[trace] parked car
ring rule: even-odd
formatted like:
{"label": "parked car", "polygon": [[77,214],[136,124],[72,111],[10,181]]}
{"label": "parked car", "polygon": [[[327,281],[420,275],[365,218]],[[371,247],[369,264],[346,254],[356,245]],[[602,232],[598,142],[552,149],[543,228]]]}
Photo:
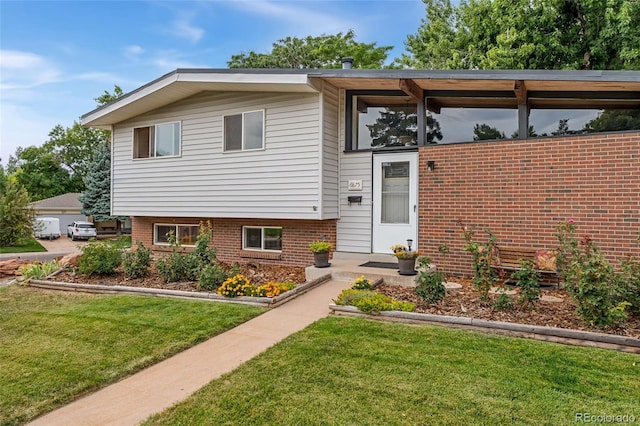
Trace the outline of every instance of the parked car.
{"label": "parked car", "polygon": [[84,221],[76,221],[67,227],[67,237],[73,240],[80,239],[88,239],[97,237],[97,231],[95,226],[93,223]]}

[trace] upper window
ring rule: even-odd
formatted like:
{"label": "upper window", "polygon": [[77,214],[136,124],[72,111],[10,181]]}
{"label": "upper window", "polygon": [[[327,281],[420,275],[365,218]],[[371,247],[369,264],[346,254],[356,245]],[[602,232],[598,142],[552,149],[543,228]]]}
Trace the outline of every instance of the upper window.
{"label": "upper window", "polygon": [[253,227],[245,226],[243,229],[243,249],[248,250],[275,251],[282,251],[282,228],[270,227]]}
{"label": "upper window", "polygon": [[348,110],[350,110],[349,122],[350,128],[350,146],[346,149],[357,150],[374,149],[390,147],[404,147],[417,145],[418,136],[417,103],[408,96],[400,92],[352,92],[348,97]]}
{"label": "upper window", "polygon": [[133,158],[142,158],[163,157],[178,156],[180,153],[180,122],[174,122],[144,127],[134,128]]}
{"label": "upper window", "polygon": [[195,246],[199,230],[199,225],[185,225],[163,224],[154,224],[154,244],[159,245],[170,245],[170,235],[175,236],[177,244],[184,246]]}
{"label": "upper window", "polygon": [[264,149],[264,110],[259,111],[247,112],[240,114],[224,116],[224,151],[236,151]]}

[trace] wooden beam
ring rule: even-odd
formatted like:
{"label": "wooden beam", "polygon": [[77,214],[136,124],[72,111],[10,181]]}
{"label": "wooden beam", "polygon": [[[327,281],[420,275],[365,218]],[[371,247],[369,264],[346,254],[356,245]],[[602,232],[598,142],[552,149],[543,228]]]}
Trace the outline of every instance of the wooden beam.
{"label": "wooden beam", "polygon": [[523,80],[516,80],[514,84],[514,91],[519,105],[526,105],[527,103],[527,89]]}
{"label": "wooden beam", "polygon": [[399,88],[406,94],[411,97],[417,102],[419,102],[424,99],[424,90],[419,86],[411,79],[399,79]]}
{"label": "wooden beam", "polygon": [[427,98],[426,101],[426,110],[436,114],[440,114],[441,112],[441,107],[440,103],[436,101],[432,98]]}

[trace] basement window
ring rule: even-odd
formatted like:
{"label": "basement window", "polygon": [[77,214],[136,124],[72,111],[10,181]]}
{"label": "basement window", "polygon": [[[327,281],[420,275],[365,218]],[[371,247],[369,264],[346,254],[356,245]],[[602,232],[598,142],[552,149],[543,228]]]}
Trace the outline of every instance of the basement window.
{"label": "basement window", "polygon": [[270,251],[282,251],[282,228],[278,227],[263,227],[243,226],[243,242],[242,244],[243,250]]}
{"label": "basement window", "polygon": [[177,243],[182,246],[195,246],[199,230],[199,225],[183,224],[154,224],[154,244],[159,245],[170,245],[170,235],[175,235]]}
{"label": "basement window", "polygon": [[164,157],[172,157],[180,155],[180,145],[181,127],[179,122],[158,124],[151,126],[133,128],[133,159]]}

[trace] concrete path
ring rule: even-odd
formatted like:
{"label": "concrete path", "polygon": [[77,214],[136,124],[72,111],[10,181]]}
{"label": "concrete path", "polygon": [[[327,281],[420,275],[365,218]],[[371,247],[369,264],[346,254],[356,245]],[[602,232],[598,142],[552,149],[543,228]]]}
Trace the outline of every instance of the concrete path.
{"label": "concrete path", "polygon": [[136,425],[151,415],[167,408],[184,399],[211,381],[232,370],[283,339],[329,314],[329,303],[344,289],[349,287],[349,281],[329,281],[285,304],[177,355],[37,419],[30,424],[47,426],[64,425]]}

